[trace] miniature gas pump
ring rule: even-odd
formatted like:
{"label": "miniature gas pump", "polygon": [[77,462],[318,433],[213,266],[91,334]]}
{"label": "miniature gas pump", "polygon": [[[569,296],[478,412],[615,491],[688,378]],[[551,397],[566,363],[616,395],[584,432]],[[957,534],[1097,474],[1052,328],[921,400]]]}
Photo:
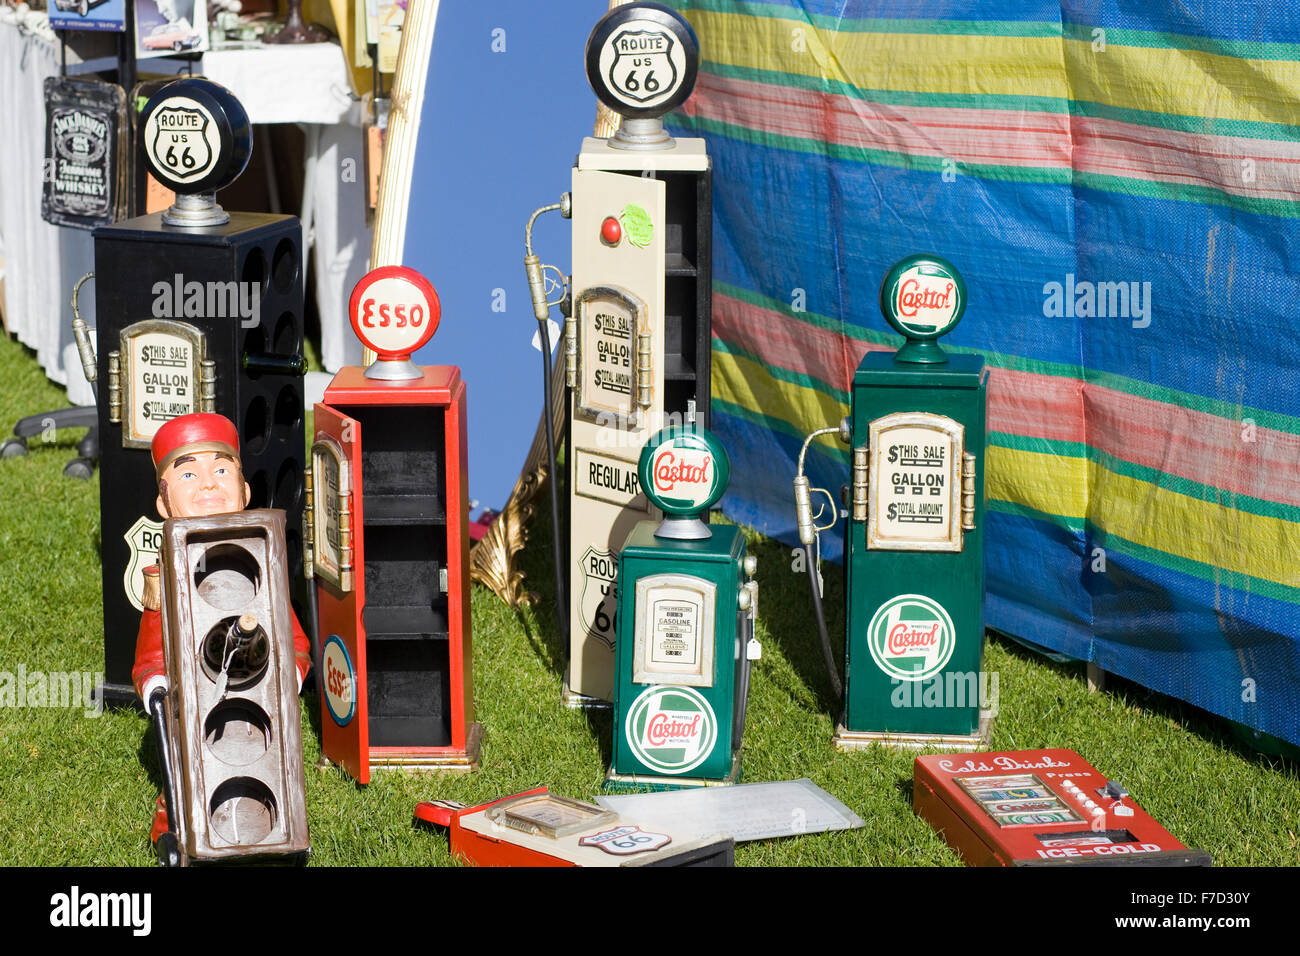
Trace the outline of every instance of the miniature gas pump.
{"label": "miniature gas pump", "polygon": [[[698,403],[702,425],[708,423],[711,325],[711,168],[703,139],[671,139],[659,117],[684,102],[692,91],[700,54],[693,30],[679,14],[656,3],[630,3],[612,10],[595,26],[586,46],[586,74],[600,101],[622,117],[618,131],[607,139],[585,138],[573,173],[572,190],[560,203],[540,209],[529,222],[526,263],[535,312],[545,336],[550,304],[560,304],[566,316],[564,336],[567,389],[568,546],[556,548],[568,573],[560,576],[561,627],[570,646],[563,700],[571,706],[608,706],[614,690],[617,548],[650,507],[636,480],[636,456],[648,437],[665,424],[665,414],[681,421],[689,400]],[[531,248],[531,228],[538,213],[554,208],[573,219],[571,292],[548,304],[542,266]]]}
{"label": "miniature gas pump", "polygon": [[638,462],[638,477],[645,494],[665,516],[662,522],[642,521],[632,531],[619,554],[619,631],[612,764],[606,783],[613,786],[667,789],[735,783],[739,780],[750,666],[762,654],[754,630],[757,600],[756,559],[748,555],[745,540],[737,526],[707,526],[701,519],[726,491],[730,465],[724,449],[710,433],[690,422],[658,431],[647,443]]}
{"label": "miniature gas pump", "polygon": [[102,691],[107,701],[135,701],[131,672],[142,605],[144,568],[156,563],[163,532],[154,510],[154,470],[149,450],[152,437],[163,423],[190,412],[215,411],[237,423],[252,507],[285,510],[290,584],[302,596],[301,550],[303,430],[303,295],[300,222],[292,216],[224,212],[214,196],[243,172],[252,150],[252,131],[245,111],[229,90],[199,77],[169,83],[148,102],[141,119],[143,154],[152,175],[176,193],[176,203],[167,211],[100,227],[94,231],[97,327],[101,349],[97,362],[105,680]]}
{"label": "miniature gas pump", "polygon": [[363,344],[378,355],[370,366],[341,368],[315,407],[315,436],[308,487],[308,564],[316,584],[320,617],[323,755],[363,784],[377,766],[464,771],[477,767],[482,727],[474,722],[469,608],[466,387],[456,366],[415,367],[409,356],[431,339],[441,317],[436,291],[422,275],[401,265],[372,269],[355,287],[349,304],[352,325]]}
{"label": "miniature gas pump", "polygon": [[816,491],[835,504],[825,489],[811,489],[802,469],[808,446],[818,435],[835,432],[853,448],[845,554],[846,646],[843,717],[834,737],[839,750],[858,749],[876,741],[889,745],[973,750],[987,742],[989,727],[980,714],[984,581],[983,543],[986,371],[980,355],[945,353],[936,340],[956,326],[966,306],[966,290],[958,271],[947,261],[929,254],[909,256],[892,266],[881,285],[880,304],[886,320],[908,340],[896,353],[867,352],[854,376],[850,416],[838,426],[810,434],[800,454],[795,493],[800,540],[806,548],[813,599],[833,682],[838,685],[821,611],[820,578],[813,549],[819,533],[834,524],[814,525],[810,494]]}

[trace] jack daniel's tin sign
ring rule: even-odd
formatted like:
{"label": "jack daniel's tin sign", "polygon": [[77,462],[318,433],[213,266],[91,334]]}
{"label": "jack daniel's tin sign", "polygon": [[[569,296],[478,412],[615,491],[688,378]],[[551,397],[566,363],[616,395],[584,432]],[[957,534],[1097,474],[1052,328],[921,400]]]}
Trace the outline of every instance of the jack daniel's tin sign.
{"label": "jack daniel's tin sign", "polygon": [[45,154],[43,167],[42,217],[52,224],[88,229],[112,222],[119,217],[125,179],[121,133],[125,126],[125,93],[116,85],[80,78],[49,77],[45,82],[46,118]]}

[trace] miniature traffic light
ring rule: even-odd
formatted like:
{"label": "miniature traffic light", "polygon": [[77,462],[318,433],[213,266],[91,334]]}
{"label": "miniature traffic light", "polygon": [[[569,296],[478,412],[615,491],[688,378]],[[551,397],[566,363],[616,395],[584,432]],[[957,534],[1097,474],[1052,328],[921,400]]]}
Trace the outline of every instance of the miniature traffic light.
{"label": "miniature traffic light", "polygon": [[275,509],[166,520],[161,558],[163,605],[162,625],[170,695],[166,737],[171,773],[171,822],[184,862],[299,855],[304,860],[309,850],[296,667],[289,600],[283,513]]}

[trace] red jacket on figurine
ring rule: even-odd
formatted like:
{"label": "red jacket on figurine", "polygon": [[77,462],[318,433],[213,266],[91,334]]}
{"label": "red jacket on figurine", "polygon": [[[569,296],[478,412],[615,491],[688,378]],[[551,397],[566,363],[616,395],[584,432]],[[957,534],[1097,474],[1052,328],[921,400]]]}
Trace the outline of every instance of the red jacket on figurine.
{"label": "red jacket on figurine", "polygon": [[[242,475],[236,427],[228,418],[214,413],[193,413],[170,420],[157,431],[151,444],[158,482],[157,512],[164,518],[206,516],[244,510],[251,490]],[[155,686],[167,686],[162,637],[161,595],[157,565],[145,569],[142,602],[145,606],[140,625],[132,675],[137,692],[146,703]],[[290,608],[299,685],[311,666],[310,644],[298,620]]]}

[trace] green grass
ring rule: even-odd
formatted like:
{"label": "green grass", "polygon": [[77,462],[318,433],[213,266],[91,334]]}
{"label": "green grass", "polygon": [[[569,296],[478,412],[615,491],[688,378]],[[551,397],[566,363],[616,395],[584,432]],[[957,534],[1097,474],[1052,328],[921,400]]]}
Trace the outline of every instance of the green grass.
{"label": "green grass", "polygon": [[[554,630],[547,507],[542,505],[522,562],[528,586],[544,595],[540,606],[515,613],[477,585],[472,596],[475,698],[486,736],[479,773],[441,777],[385,772],[362,788],[334,768],[318,769],[320,715],[315,694],[304,695],[302,719],[313,865],[452,865],[445,835],[412,826],[413,804],[435,798],[479,802],[542,784],[568,796],[589,797],[598,792],[608,754],[610,718],[564,709],[559,702],[563,658]],[[1241,748],[1222,723],[1193,708],[1115,679],[1106,693],[1088,693],[1082,664],[1056,664],[997,637],[987,644],[984,667],[999,675],[1000,707],[992,738],[995,750],[1061,746],[1077,750],[1106,774],[1125,783],[1140,804],[1184,843],[1209,851],[1220,865],[1300,865],[1300,778],[1295,767]],[[810,778],[857,812],[868,824],[857,831],[810,835],[738,846],[735,861],[745,866],[960,865],[953,851],[910,810],[911,755],[878,750],[840,755],[831,746],[833,703],[809,609],[806,580],[792,570],[790,549],[750,533],[750,546],[759,558],[761,662],[755,665],[745,742],[745,780]],[[154,736],[142,714],[124,709],[88,719],[80,708],[0,707],[0,833],[0,865],[151,865],[147,833],[158,784]],[[68,433],[52,443],[34,440],[28,457],[0,462],[0,671],[97,671],[102,668],[98,534],[98,477],[83,483],[60,475],[80,434]],[[8,339],[0,342],[0,428],[8,431],[24,413],[67,404],[63,392],[46,381],[28,351]],[[840,634],[838,572],[828,573],[828,603],[831,632]]]}

